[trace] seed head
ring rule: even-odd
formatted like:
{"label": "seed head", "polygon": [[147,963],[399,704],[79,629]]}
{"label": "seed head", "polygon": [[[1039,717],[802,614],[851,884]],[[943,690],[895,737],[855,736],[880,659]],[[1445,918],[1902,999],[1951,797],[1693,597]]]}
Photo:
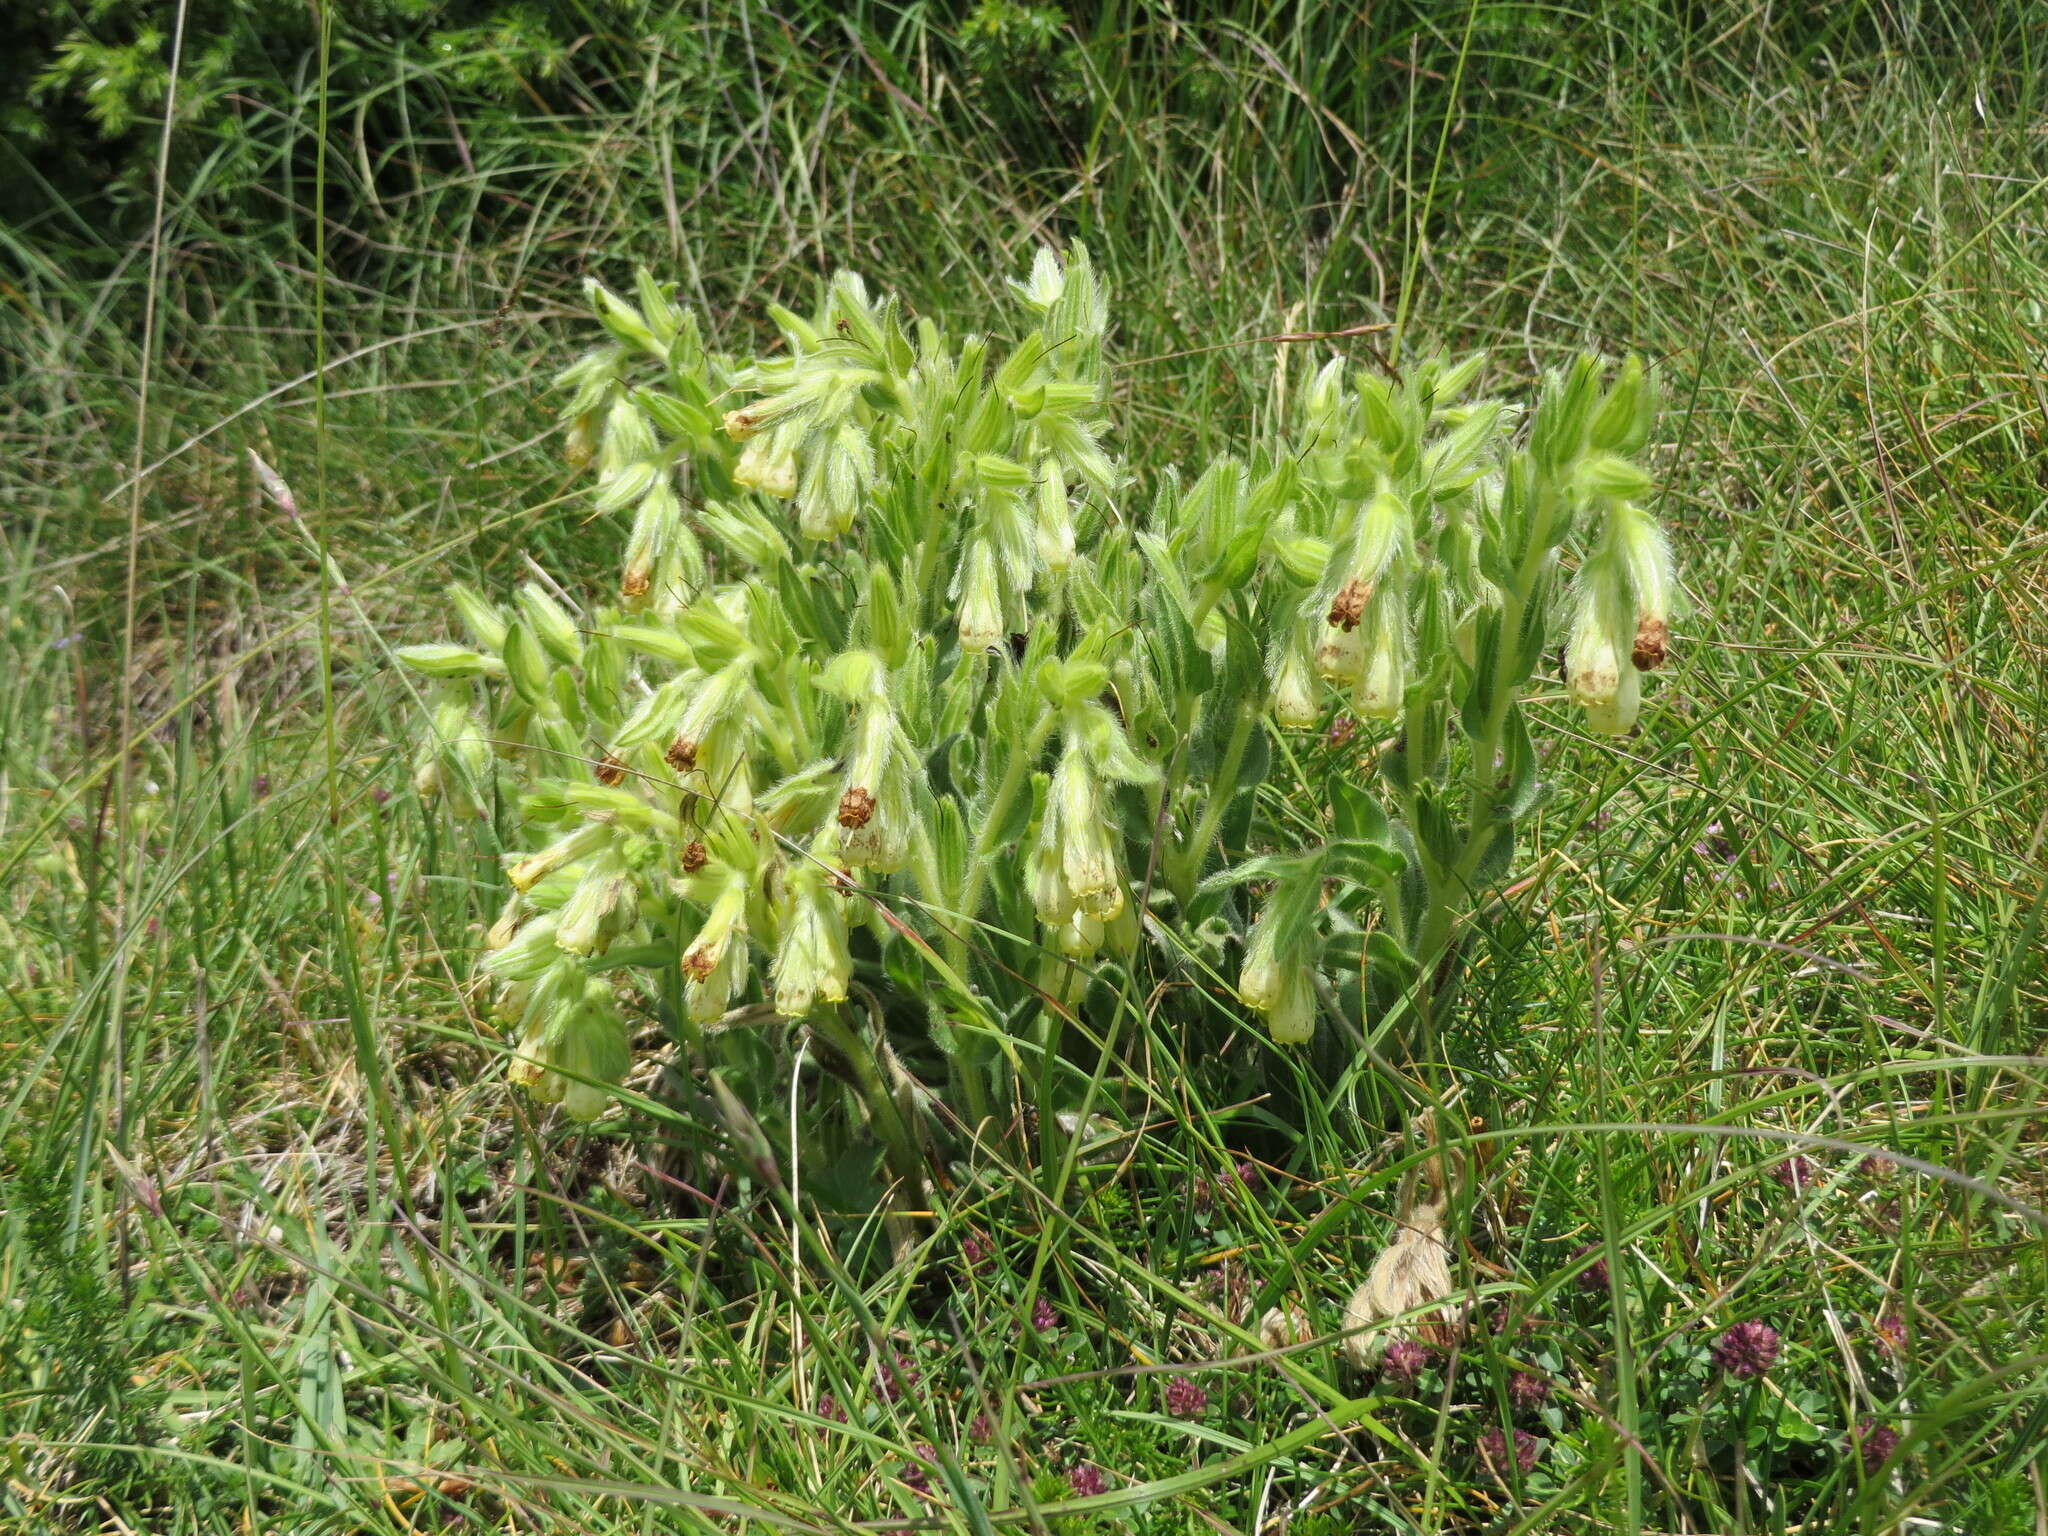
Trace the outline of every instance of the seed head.
{"label": "seed head", "polygon": [[1269,1310],[1260,1320],[1259,1335],[1262,1346],[1268,1350],[1277,1350],[1301,1343],[1313,1336],[1313,1330],[1306,1314],[1298,1307],[1276,1307]]}
{"label": "seed head", "polygon": [[1177,1375],[1168,1382],[1164,1395],[1166,1410],[1174,1417],[1192,1419],[1201,1416],[1206,1410],[1209,1400],[1207,1392],[1186,1375]]}
{"label": "seed head", "polygon": [[1711,1351],[1714,1364],[1729,1375],[1744,1379],[1761,1377],[1771,1369],[1777,1359],[1780,1347],[1780,1337],[1776,1329],[1758,1320],[1748,1320],[1733,1325],[1716,1340]]}
{"label": "seed head", "polygon": [[[1441,1207],[1430,1201],[1406,1206],[1394,1241],[1378,1256],[1366,1280],[1357,1289],[1346,1308],[1344,1350],[1361,1368],[1370,1364],[1379,1332],[1373,1325],[1411,1313],[1426,1304],[1448,1298],[1454,1287],[1449,1265],[1449,1251],[1443,1236]],[[1456,1329],[1438,1309],[1406,1324],[1432,1343],[1449,1344]]]}

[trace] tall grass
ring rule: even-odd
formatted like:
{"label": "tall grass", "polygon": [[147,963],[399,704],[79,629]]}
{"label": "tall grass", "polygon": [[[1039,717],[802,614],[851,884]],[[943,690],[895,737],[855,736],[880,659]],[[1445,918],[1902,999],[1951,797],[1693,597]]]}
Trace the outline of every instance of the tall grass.
{"label": "tall grass", "polygon": [[[331,263],[310,260],[316,76],[265,85],[250,138],[170,188],[150,412],[137,421],[143,246],[96,244],[85,205],[7,235],[0,699],[0,1204],[0,1509],[24,1530],[676,1529],[891,1521],[1180,1530],[2036,1530],[2042,1514],[2041,981],[2045,841],[2042,215],[2038,7],[1845,6],[1781,21],[1738,7],[1246,8],[1201,19],[1105,4],[1039,52],[921,7],[606,14],[544,117],[433,115],[424,60],[394,58],[391,90],[327,103]],[[1328,1344],[1246,1361],[1267,1305],[1305,1304],[1320,1340],[1387,1229],[1402,1166],[1366,1073],[1289,1086],[1298,1116],[1253,1093],[1250,1048],[1191,1065],[1156,1020],[1130,1030],[1111,1074],[1151,1074],[1178,1107],[1075,1165],[963,1168],[949,1225],[900,1265],[836,1168],[746,1168],[679,1068],[649,1067],[633,1117],[574,1134],[506,1093],[464,964],[500,895],[491,828],[448,821],[407,789],[415,701],[382,665],[389,646],[435,628],[442,579],[611,568],[619,533],[587,523],[551,440],[546,378],[579,342],[565,301],[580,273],[649,261],[680,278],[714,329],[850,264],[963,325],[993,323],[1019,252],[1046,233],[1085,235],[1122,296],[1123,416],[1146,464],[1196,460],[1247,438],[1310,349],[1256,338],[1401,318],[1403,346],[1482,346],[1517,381],[1587,341],[1664,360],[1670,521],[1692,596],[1665,705],[1621,750],[1579,739],[1559,706],[1542,857],[1496,919],[1451,1043],[1481,1176],[1464,1273],[1483,1301],[1471,1342],[1408,1389],[1347,1376]],[[315,537],[254,484],[250,448],[307,492],[321,451],[335,583],[331,645],[317,644]],[[1518,1422],[1548,1443],[1528,1478],[1492,1476],[1473,1450],[1522,1373],[1554,1385]],[[1715,1376],[1706,1345],[1746,1317],[1781,1330],[1783,1361],[1754,1387]],[[127,459],[139,429],[147,467],[134,651],[122,654]],[[1839,1442],[1865,1418],[1906,1437],[1875,1472]],[[318,707],[323,660],[337,680],[333,819]],[[326,291],[324,432],[314,422],[313,285]],[[1105,1470],[1109,1504],[1068,1510],[1081,1464]],[[112,788],[126,765],[139,836],[115,838]],[[1173,1374],[1207,1389],[1202,1417],[1167,1411]],[[114,703],[126,662],[138,732],[120,741]],[[359,132],[402,103],[403,132]],[[800,1103],[751,1106],[771,1130]],[[899,1351],[916,1385],[884,1391]]]}

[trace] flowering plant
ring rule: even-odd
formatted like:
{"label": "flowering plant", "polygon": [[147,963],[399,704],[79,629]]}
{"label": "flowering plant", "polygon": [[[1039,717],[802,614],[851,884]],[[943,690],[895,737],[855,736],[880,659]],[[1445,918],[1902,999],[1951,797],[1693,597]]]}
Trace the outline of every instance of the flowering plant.
{"label": "flowering plant", "polygon": [[[1291,393],[1284,437],[1141,493],[1110,445],[1106,293],[1080,245],[1041,251],[1016,292],[1032,328],[1004,351],[983,336],[954,340],[841,273],[812,317],[771,309],[783,347],[751,361],[712,354],[669,292],[643,273],[632,302],[592,282],[589,297],[611,340],[565,373],[570,457],[595,465],[594,510],[632,519],[616,596],[587,606],[536,580],[504,607],[459,587],[452,598],[475,643],[400,652],[439,687],[418,781],[479,814],[513,784],[525,846],[480,964],[517,1039],[514,1079],[580,1117],[599,1112],[630,1063],[622,998],[663,1015],[694,1048],[740,1024],[804,1020],[907,1164],[923,1087],[890,1044],[921,1024],[949,1064],[971,1124],[1059,1048],[1059,1020],[1087,1007],[1088,985],[1176,978],[1256,1013],[1283,1044],[1407,1000],[1425,1016],[1455,971],[1461,917],[1512,865],[1519,832],[1543,795],[1524,700],[1556,628],[1566,630],[1565,681],[1594,732],[1627,731],[1665,649],[1673,580],[1666,544],[1643,506],[1653,392],[1633,360],[1608,385],[1591,357],[1548,377],[1525,426],[1508,402],[1465,398],[1482,362],[1430,360],[1395,378],[1333,359]],[[1338,718],[1363,726],[1349,772],[1309,773],[1300,763]],[[1301,795],[1261,793],[1279,755]],[[1567,585],[1559,553],[1583,551]]]}

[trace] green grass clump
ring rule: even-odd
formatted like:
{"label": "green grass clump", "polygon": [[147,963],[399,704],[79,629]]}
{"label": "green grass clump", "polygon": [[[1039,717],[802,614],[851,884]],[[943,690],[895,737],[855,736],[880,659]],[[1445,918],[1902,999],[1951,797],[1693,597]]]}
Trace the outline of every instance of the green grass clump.
{"label": "green grass clump", "polygon": [[[153,343],[140,328],[149,250],[95,239],[91,215],[8,230],[0,496],[0,1524],[31,1531],[708,1530],[929,1519],[946,1528],[1205,1530],[2033,1531],[2041,1516],[2044,775],[2043,406],[2037,8],[1837,7],[1797,27],[1734,8],[1310,10],[1193,21],[1134,6],[995,39],[922,10],[696,16],[551,116],[429,117],[372,142],[330,101],[327,268],[311,261],[316,92],[271,95],[270,223],[193,175],[169,188]],[[770,1159],[807,1087],[732,1124],[649,1028],[632,1114],[579,1131],[510,1094],[467,962],[504,893],[491,824],[453,821],[409,790],[416,705],[385,657],[446,627],[427,597],[453,577],[509,589],[534,561],[595,592],[619,556],[547,432],[579,275],[675,266],[702,315],[734,326],[842,264],[867,270],[958,331],[995,324],[1006,277],[1041,233],[1084,237],[1120,295],[1126,456],[1140,467],[1205,458],[1258,430],[1316,355],[1485,347],[1517,388],[1585,344],[1657,356],[1666,382],[1661,512],[1683,557],[1691,602],[1656,709],[1620,749],[1580,738],[1558,689],[1542,850],[1476,957],[1439,1065],[1465,1086],[1467,1340],[1403,1378],[1352,1375],[1329,1342],[1343,1298],[1387,1240],[1407,1154],[1367,1070],[1299,1086],[1296,1109],[1244,1093],[1254,1030],[1196,1059],[1156,1020],[1131,1033],[1105,1078],[1149,1077],[1172,1107],[1068,1161],[1010,1152],[963,1163],[937,1223],[899,1260],[857,1166]],[[1715,1342],[1753,1320],[1781,1340],[1763,1376],[1721,1370]],[[1272,1359],[1259,1322],[1303,1307],[1308,1342]],[[262,495],[251,448],[297,488],[297,516]],[[1386,338],[1274,341],[1384,321]],[[1541,1442],[1528,1473],[1508,1469],[1514,1429]],[[142,481],[131,585],[129,477]]]}

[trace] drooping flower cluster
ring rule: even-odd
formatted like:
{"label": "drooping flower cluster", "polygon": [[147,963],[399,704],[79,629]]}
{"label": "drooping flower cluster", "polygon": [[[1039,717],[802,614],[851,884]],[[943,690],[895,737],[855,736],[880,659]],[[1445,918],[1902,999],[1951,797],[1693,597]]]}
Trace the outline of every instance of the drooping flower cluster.
{"label": "drooping flower cluster", "polygon": [[[935,1033],[965,1023],[991,1039],[1046,1000],[1071,1005],[1097,958],[1186,963],[1173,924],[1220,921],[1243,950],[1235,994],[1283,1042],[1306,1041],[1342,991],[1329,956],[1366,933],[1380,972],[1427,966],[1448,939],[1442,914],[1505,871],[1517,821],[1541,799],[1520,698],[1546,646],[1561,548],[1598,527],[1579,569],[1572,690],[1601,729],[1634,719],[1638,673],[1663,657],[1672,585],[1669,554],[1643,507],[1651,390],[1637,368],[1605,390],[1590,358],[1550,379],[1520,447],[1508,404],[1463,401],[1482,364],[1428,361],[1395,383],[1333,360],[1296,392],[1286,438],[1213,464],[1188,484],[1163,474],[1147,507],[1108,446],[1107,294],[1078,244],[1063,259],[1042,249],[1017,291],[1029,328],[1005,351],[981,336],[954,340],[842,273],[811,316],[771,307],[782,347],[753,361],[717,355],[668,289],[642,274],[631,300],[592,283],[589,299],[610,340],[564,373],[568,453],[594,472],[594,511],[629,522],[616,593],[589,604],[538,578],[502,605],[464,588],[450,598],[472,641],[400,652],[432,685],[416,783],[473,815],[512,803],[521,835],[482,964],[515,1050],[514,1076],[543,1098],[591,1115],[627,1068],[626,1012],[673,1005],[679,1028],[818,1016],[866,987],[925,1006]],[[1332,810],[1276,820],[1256,805],[1278,730],[1321,730],[1336,707],[1381,735],[1380,791],[1337,785]],[[1484,783],[1462,829],[1444,813],[1454,785]],[[1501,772],[1464,774],[1453,753]]]}

